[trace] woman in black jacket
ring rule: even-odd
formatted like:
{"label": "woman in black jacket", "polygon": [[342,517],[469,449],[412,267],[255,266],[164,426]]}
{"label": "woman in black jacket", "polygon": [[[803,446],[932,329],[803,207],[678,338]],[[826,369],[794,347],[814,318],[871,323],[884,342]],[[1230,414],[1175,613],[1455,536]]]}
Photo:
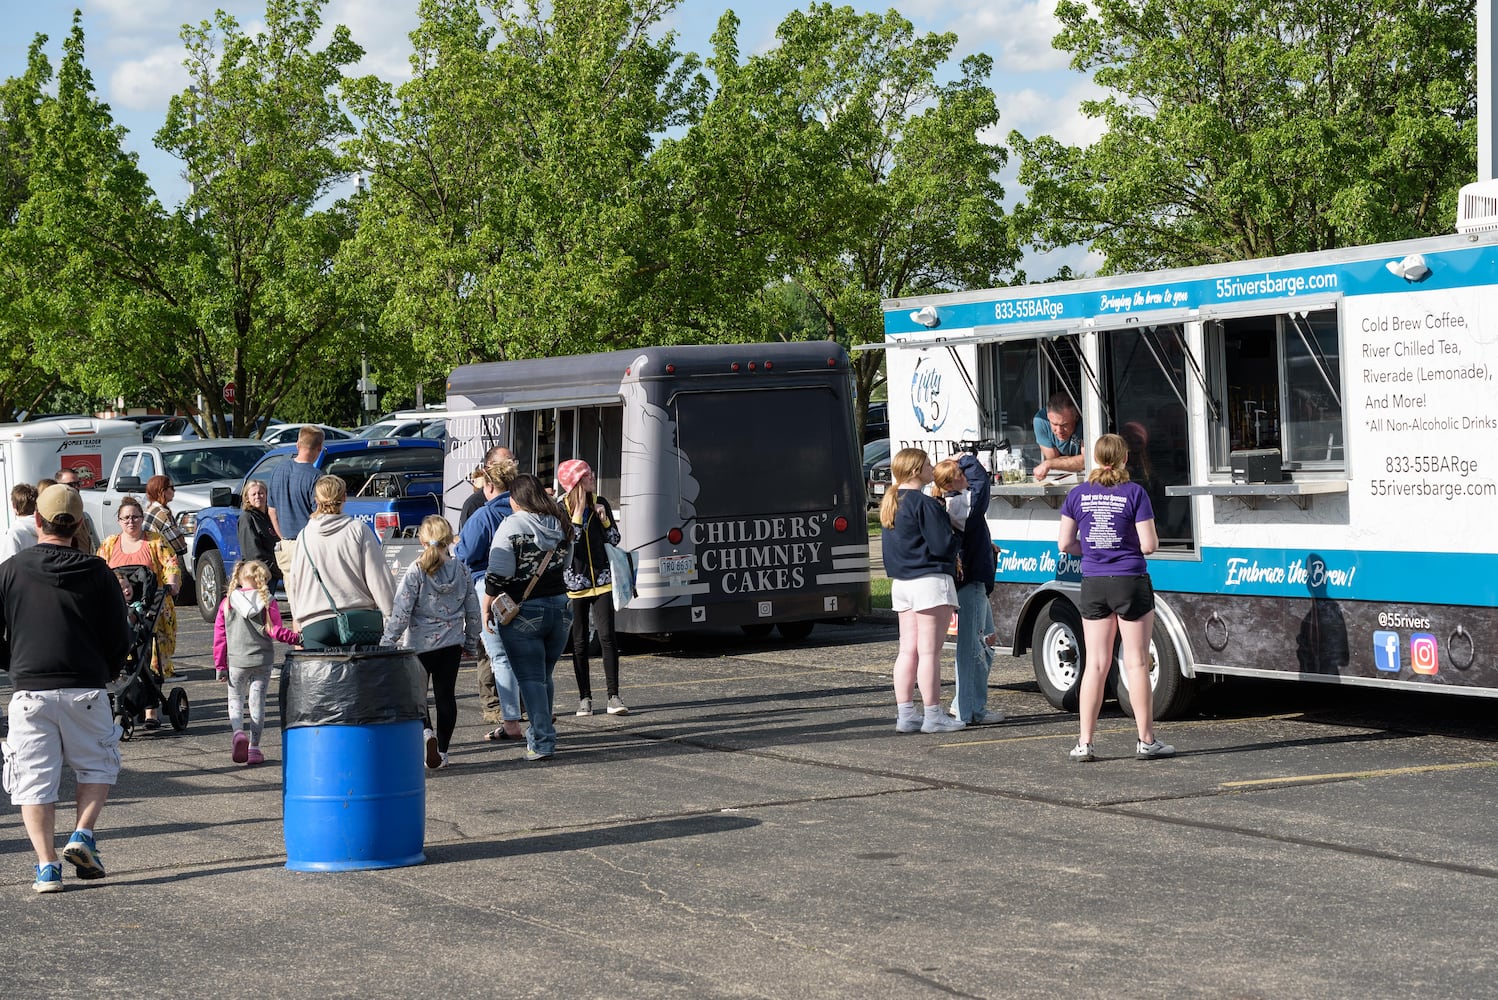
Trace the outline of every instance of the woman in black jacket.
{"label": "woman in black jacket", "polygon": [[591,715],[593,710],[588,652],[590,611],[601,649],[608,696],[607,713],[613,715],[629,714],[619,695],[619,659],[615,631],[611,572],[605,544],[618,545],[621,537],[608,502],[594,493],[596,482],[591,468],[582,459],[570,459],[558,467],[558,480],[565,492],[564,505],[571,519],[573,544],[572,557],[563,575],[572,604],[572,645],[574,670],[579,693],[578,717]]}
{"label": "woman in black jacket", "polygon": [[[279,537],[271,523],[268,511],[268,486],[263,480],[249,480],[245,485],[242,497],[242,508],[237,527],[237,534],[240,550],[240,561],[254,559],[262,561],[270,571],[270,586],[273,590],[281,583],[282,573],[276,559],[275,547]],[[231,573],[234,567],[225,567]]]}

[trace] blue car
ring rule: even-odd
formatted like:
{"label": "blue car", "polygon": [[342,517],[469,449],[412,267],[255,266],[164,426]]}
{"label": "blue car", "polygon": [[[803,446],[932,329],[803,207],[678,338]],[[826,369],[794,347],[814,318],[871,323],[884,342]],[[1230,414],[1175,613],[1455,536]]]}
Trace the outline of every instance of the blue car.
{"label": "blue car", "polygon": [[[445,449],[441,442],[420,438],[354,439],[327,441],[315,464],[322,472],[340,476],[347,484],[348,496],[343,512],[366,521],[378,537],[389,531],[416,527],[427,515],[441,512],[442,472]],[[200,613],[205,621],[213,621],[227,581],[226,567],[233,567],[239,560],[238,524],[243,483],[254,478],[268,482],[277,466],[294,458],[295,445],[286,445],[267,452],[233,491],[215,492],[212,506],[199,511],[192,543]]]}

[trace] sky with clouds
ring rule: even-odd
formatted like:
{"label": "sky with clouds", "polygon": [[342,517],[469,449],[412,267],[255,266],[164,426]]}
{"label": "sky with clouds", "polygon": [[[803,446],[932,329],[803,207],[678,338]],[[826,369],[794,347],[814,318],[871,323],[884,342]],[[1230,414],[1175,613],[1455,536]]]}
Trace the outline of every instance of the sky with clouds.
{"label": "sky with clouds", "polygon": [[[210,19],[216,9],[225,9],[247,28],[263,20],[264,2],[229,0],[77,0],[73,3],[0,0],[0,76],[11,77],[24,72],[27,47],[38,32],[49,36],[47,51],[55,66],[75,8],[82,10],[88,65],[100,96],[111,106],[116,122],[128,130],[127,147],[137,154],[163,205],[178,206],[188,193],[181,162],[155,148],[151,139],[163,122],[169,98],[187,85],[179,32],[181,24]],[[919,0],[902,4],[853,0],[847,4],[860,11],[881,12],[895,5],[920,31],[952,31],[958,38],[954,58],[984,51],[994,59],[991,82],[1002,118],[993,140],[1002,142],[1012,128],[1030,136],[1047,132],[1068,143],[1089,143],[1098,136],[1098,124],[1079,115],[1079,101],[1099,93],[1089,80],[1068,68],[1066,55],[1050,46],[1055,31],[1054,0]],[[329,0],[323,12],[324,27],[344,23],[367,54],[351,74],[371,73],[396,82],[409,78],[409,33],[416,23],[416,0]],[[740,51],[745,54],[773,47],[775,28],[789,12],[807,5],[786,0],[752,0],[735,4],[714,0],[683,0],[662,27],[678,32],[678,50],[708,54],[710,37],[722,12],[733,8],[740,20]],[[1016,197],[1012,163],[1003,182],[1011,198]],[[1054,268],[1053,264],[1030,273],[1037,277]]]}

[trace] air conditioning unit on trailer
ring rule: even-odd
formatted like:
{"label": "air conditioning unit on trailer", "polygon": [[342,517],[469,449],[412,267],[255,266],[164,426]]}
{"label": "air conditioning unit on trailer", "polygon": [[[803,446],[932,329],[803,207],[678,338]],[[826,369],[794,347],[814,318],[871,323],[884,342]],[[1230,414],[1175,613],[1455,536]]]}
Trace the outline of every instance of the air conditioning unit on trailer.
{"label": "air conditioning unit on trailer", "polygon": [[1465,234],[1498,230],[1498,179],[1490,179],[1464,185],[1460,190],[1456,229],[1458,233]]}

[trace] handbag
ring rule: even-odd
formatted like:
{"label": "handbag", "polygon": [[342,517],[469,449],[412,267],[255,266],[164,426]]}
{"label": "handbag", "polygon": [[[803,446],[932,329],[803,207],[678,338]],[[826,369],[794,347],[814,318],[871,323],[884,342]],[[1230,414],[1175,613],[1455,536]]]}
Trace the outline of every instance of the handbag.
{"label": "handbag", "polygon": [[544,572],[556,550],[552,549],[548,551],[524,590],[519,604],[506,593],[502,591],[491,601],[490,615],[501,625],[508,625],[520,613],[522,603],[527,600],[540,577]]}
{"label": "handbag", "polygon": [[297,546],[306,556],[307,561],[334,612],[337,638],[339,646],[378,645],[383,635],[384,617],[378,609],[357,609],[349,611],[340,610],[322,579],[306,544]]}
{"label": "handbag", "polygon": [[612,598],[615,610],[623,610],[635,594],[635,582],[633,560],[631,554],[619,546],[606,543],[605,548],[611,572]]}

